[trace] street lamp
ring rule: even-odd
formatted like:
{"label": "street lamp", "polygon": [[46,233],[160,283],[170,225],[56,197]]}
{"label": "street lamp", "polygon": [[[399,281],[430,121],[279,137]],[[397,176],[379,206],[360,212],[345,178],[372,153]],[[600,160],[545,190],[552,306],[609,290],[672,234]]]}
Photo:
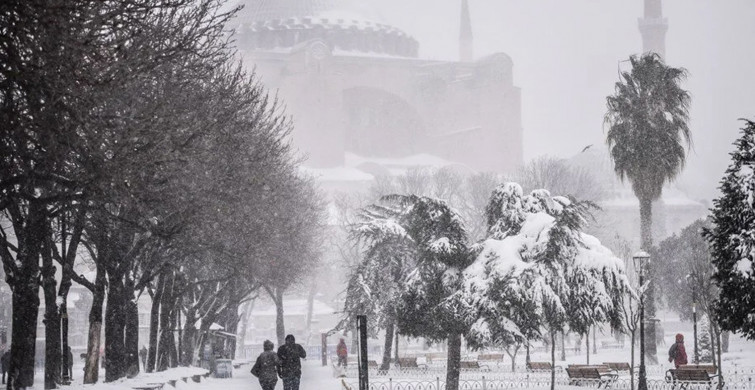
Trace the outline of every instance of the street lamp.
{"label": "street lamp", "polygon": [[698,357],[698,344],[697,327],[697,323],[696,308],[697,304],[696,299],[696,295],[693,291],[693,301],[692,305],[693,321],[693,329],[694,351],[694,360],[695,364],[699,364]]}
{"label": "street lamp", "polygon": [[[640,323],[640,362],[638,384],[638,390],[647,390],[647,382],[645,362],[645,337],[644,314],[644,291],[640,296],[639,319]],[[651,257],[647,252],[640,250],[633,255],[633,261],[636,269],[639,269],[639,285],[642,289],[644,282],[643,278],[644,274],[644,269],[646,261]]]}

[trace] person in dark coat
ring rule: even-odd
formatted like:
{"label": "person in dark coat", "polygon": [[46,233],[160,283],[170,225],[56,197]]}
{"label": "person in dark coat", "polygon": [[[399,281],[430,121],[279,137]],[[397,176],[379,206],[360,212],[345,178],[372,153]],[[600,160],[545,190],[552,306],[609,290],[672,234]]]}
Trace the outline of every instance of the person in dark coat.
{"label": "person in dark coat", "polygon": [[73,374],[73,368],[72,370],[73,362],[73,356],[72,351],[70,346],[67,346],[67,354],[66,354],[68,373],[69,379],[73,380],[72,372]]}
{"label": "person in dark coat", "polygon": [[675,339],[675,343],[670,347],[669,352],[669,362],[674,362],[676,368],[678,369],[681,365],[685,365],[688,363],[687,356],[684,344],[684,338],[682,334],[677,334]]}
{"label": "person in dark coat", "polygon": [[10,358],[10,348],[8,348],[8,350],[4,352],[0,358],[0,370],[2,374],[2,384],[6,384],[6,374],[9,368]]}
{"label": "person in dark coat", "polygon": [[144,344],[142,348],[139,352],[140,360],[141,360],[143,369],[146,371],[146,365],[147,361],[148,351],[145,345]]}
{"label": "person in dark coat", "polygon": [[295,343],[295,339],[293,335],[290,334],[285,337],[285,344],[279,347],[277,354],[281,362],[278,373],[283,382],[284,390],[299,390],[300,379],[301,375],[301,358],[306,358],[306,353],[304,349],[301,345]]}
{"label": "person in dark coat", "polygon": [[259,379],[262,390],[274,390],[278,379],[277,375],[281,362],[277,354],[273,351],[274,345],[271,341],[265,340],[263,344],[263,352],[258,357],[254,365],[251,370],[252,374]]}
{"label": "person in dark coat", "polygon": [[337,346],[336,351],[338,359],[338,366],[346,367],[347,365],[347,361],[348,353],[347,346],[344,339],[342,338],[341,338],[338,345]]}

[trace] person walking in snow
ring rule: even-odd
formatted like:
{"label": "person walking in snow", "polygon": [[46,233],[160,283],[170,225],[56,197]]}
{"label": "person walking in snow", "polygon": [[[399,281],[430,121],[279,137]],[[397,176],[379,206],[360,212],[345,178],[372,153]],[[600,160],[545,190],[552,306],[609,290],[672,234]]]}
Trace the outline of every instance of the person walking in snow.
{"label": "person walking in snow", "polygon": [[682,334],[677,334],[675,338],[675,343],[670,347],[669,352],[669,362],[673,362],[677,370],[681,365],[685,365],[688,363],[687,356],[684,344],[684,338]]}
{"label": "person walking in snow", "polygon": [[337,365],[345,368],[347,365],[348,350],[344,339],[342,338],[341,338],[338,345],[337,346],[336,350],[338,359],[338,361]]}
{"label": "person walking in snow", "polygon": [[251,370],[252,374],[259,379],[262,390],[274,390],[278,379],[277,375],[281,362],[277,355],[273,350],[275,345],[270,341],[266,339],[263,343],[263,352],[258,357],[254,365]]}
{"label": "person walking in snow", "polygon": [[278,373],[283,382],[284,390],[299,390],[299,387],[301,375],[301,358],[306,358],[306,352],[301,345],[295,343],[295,337],[290,334],[285,337],[285,344],[279,347],[277,354],[281,362]]}
{"label": "person walking in snow", "polygon": [[0,358],[0,367],[2,374],[2,384],[6,384],[6,373],[8,372],[10,360],[10,346],[2,355]]}
{"label": "person walking in snow", "polygon": [[147,371],[146,366],[148,351],[145,345],[144,344],[142,348],[139,352],[139,356],[142,363],[142,366],[145,372]]}

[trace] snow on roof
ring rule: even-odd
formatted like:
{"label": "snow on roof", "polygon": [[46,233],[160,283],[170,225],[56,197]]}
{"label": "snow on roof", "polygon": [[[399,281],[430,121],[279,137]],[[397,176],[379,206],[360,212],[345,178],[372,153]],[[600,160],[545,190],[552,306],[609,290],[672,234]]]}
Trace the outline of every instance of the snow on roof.
{"label": "snow on roof", "polygon": [[323,181],[369,181],[373,179],[373,176],[358,169],[350,167],[317,168],[301,166],[300,169],[304,172],[311,175],[318,180]]}
{"label": "snow on roof", "polygon": [[[284,299],[283,304],[284,315],[289,316],[305,316],[307,312],[307,299]],[[313,315],[328,315],[333,314],[337,311],[330,306],[319,300],[315,299],[313,302]],[[276,316],[276,307],[273,303],[265,306],[255,306],[252,312],[253,316]]]}

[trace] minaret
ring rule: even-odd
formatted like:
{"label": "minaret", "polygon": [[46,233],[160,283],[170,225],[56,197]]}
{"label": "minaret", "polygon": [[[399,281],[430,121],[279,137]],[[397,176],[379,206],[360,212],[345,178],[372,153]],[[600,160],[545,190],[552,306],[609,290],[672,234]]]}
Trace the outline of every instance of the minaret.
{"label": "minaret", "polygon": [[665,35],[668,29],[667,19],[663,17],[661,0],[644,0],[644,17],[639,19],[638,22],[643,41],[643,52],[655,52],[665,59]]}
{"label": "minaret", "polygon": [[474,58],[473,53],[473,40],[471,22],[469,11],[468,0],[462,0],[461,14],[459,50],[460,58],[460,62],[472,62]]}

